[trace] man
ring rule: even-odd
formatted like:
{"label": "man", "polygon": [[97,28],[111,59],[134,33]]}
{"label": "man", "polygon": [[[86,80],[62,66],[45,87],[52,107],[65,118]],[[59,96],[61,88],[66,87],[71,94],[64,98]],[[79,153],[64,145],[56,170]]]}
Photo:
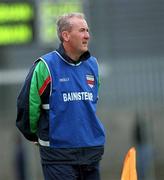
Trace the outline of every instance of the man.
{"label": "man", "polygon": [[100,180],[99,163],[104,151],[105,136],[103,127],[96,114],[96,106],[98,98],[98,94],[99,78],[97,60],[89,53],[88,49],[89,37],[90,39],[88,26],[83,14],[77,13],[72,13],[60,17],[57,22],[58,34],[61,43],[59,49],[49,53],[39,58],[32,67],[25,81],[24,85],[18,98],[18,113],[16,122],[17,126],[26,138],[31,141],[38,142],[39,144],[43,173],[46,180]]}

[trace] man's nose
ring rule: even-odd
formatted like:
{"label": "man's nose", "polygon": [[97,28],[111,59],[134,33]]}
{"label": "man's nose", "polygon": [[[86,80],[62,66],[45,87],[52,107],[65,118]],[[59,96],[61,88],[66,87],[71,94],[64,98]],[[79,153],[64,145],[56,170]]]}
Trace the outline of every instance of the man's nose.
{"label": "man's nose", "polygon": [[85,38],[88,39],[90,38],[89,32],[86,31],[85,34]]}

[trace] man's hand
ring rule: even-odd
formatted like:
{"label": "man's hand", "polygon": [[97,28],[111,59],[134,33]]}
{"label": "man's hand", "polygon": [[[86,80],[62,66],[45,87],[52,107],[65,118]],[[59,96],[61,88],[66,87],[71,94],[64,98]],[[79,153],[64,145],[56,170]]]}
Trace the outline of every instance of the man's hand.
{"label": "man's hand", "polygon": [[37,142],[33,142],[34,145],[39,146],[39,142],[35,141]]}

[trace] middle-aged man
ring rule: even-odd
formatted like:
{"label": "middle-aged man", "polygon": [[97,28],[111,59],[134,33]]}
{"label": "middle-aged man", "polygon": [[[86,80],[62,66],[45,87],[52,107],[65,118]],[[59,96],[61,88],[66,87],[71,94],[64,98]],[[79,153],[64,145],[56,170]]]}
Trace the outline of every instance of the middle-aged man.
{"label": "middle-aged man", "polygon": [[96,58],[90,55],[88,48],[89,38],[90,38],[88,26],[83,14],[79,13],[72,13],[58,17],[57,26],[58,36],[61,42],[61,43],[58,49],[42,56],[34,63],[26,79],[18,98],[17,105],[18,111],[16,123],[18,127],[25,137],[29,140],[39,144],[42,167],[45,180],[100,180],[100,174],[99,165],[104,151],[105,135],[103,126],[96,114],[96,106],[98,98],[99,80],[98,64]]}

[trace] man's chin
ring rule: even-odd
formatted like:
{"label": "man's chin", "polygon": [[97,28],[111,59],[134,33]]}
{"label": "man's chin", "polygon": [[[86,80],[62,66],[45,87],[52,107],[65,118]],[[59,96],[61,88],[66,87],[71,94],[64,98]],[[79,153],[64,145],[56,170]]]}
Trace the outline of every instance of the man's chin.
{"label": "man's chin", "polygon": [[80,53],[82,54],[86,52],[87,50],[88,52],[88,47],[84,47],[80,50],[81,52]]}
{"label": "man's chin", "polygon": [[84,52],[88,51],[88,47],[84,47],[83,49],[83,53]]}

